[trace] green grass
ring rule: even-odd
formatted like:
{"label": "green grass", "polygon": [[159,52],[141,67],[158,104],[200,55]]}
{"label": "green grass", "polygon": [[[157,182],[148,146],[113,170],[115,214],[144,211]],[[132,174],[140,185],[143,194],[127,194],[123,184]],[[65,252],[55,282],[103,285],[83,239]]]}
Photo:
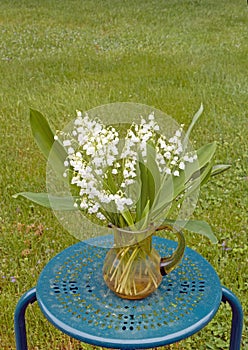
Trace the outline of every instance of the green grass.
{"label": "green grass", "polygon": [[[87,110],[105,103],[127,101],[147,104],[159,109],[187,125],[202,101],[205,107],[204,115],[199,122],[193,134],[198,145],[217,139],[219,146],[215,161],[232,164],[231,170],[203,188],[195,214],[196,218],[206,219],[212,226],[219,240],[219,245],[211,246],[206,239],[187,234],[188,245],[194,248],[209,260],[217,271],[223,283],[238,295],[247,314],[247,283],[248,243],[247,239],[248,175],[247,129],[248,123],[247,106],[248,84],[247,76],[248,66],[248,16],[246,0],[184,0],[141,0],[124,1],[112,0],[63,0],[0,0],[0,99],[1,161],[0,184],[1,188],[0,237],[0,306],[1,312],[0,349],[14,349],[13,314],[16,303],[24,291],[35,285],[42,268],[55,254],[74,242],[74,238],[64,231],[51,212],[21,200],[13,200],[12,194],[24,190],[45,191],[45,162],[32,139],[28,120],[30,107],[37,109],[46,115],[54,129],[58,129],[70,121],[76,109]],[[31,349],[85,349],[90,347],[63,336],[45,321],[35,304],[28,311],[28,341]],[[195,336],[169,348],[173,349],[228,349],[230,310],[224,305],[210,324]],[[242,349],[248,348],[248,321],[246,315]]]}

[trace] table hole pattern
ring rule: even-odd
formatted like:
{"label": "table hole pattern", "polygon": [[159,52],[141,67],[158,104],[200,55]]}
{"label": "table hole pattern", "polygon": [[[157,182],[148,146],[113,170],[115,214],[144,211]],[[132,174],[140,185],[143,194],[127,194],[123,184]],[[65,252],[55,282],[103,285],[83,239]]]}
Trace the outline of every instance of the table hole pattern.
{"label": "table hole pattern", "polygon": [[[57,318],[62,322],[84,332],[91,334],[93,328],[99,335],[117,338],[122,336],[137,339],[142,338],[144,333],[151,332],[158,336],[163,332],[170,332],[181,327],[185,327],[185,324],[191,325],[197,322],[195,314],[191,311],[196,308],[200,318],[207,312],[206,303],[211,304],[213,301],[211,296],[213,283],[219,284],[218,277],[213,281],[208,279],[209,274],[208,270],[213,268],[207,265],[205,259],[194,261],[194,255],[187,254],[180,265],[168,275],[164,277],[162,282],[157,291],[145,299],[129,301],[118,297],[105,285],[102,275],[102,268],[106,250],[79,242],[74,248],[68,248],[66,253],[62,253],[53,259],[53,274],[49,268],[45,268],[40,279],[42,287],[37,286],[38,294],[38,300],[41,304],[45,303],[53,318]],[[161,238],[157,238],[155,245],[161,256],[171,254],[175,247],[172,241],[172,247],[165,247]]]}

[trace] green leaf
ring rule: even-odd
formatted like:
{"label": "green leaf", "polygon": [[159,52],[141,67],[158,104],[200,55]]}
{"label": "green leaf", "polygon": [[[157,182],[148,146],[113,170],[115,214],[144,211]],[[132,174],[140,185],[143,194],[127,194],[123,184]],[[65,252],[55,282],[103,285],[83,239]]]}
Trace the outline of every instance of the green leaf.
{"label": "green leaf", "polygon": [[121,213],[121,214],[125,220],[129,227],[134,226],[134,223],[132,215],[129,210],[127,210],[122,212]]}
{"label": "green leaf", "polygon": [[147,170],[148,191],[148,196],[150,204],[151,207],[153,203],[154,202],[155,196],[159,189],[161,185],[161,177],[159,169],[156,160],[155,162],[156,153],[155,149],[153,145],[148,144],[147,147],[147,164],[149,164],[149,168]]}
{"label": "green leaf", "polygon": [[64,164],[67,154],[63,146],[60,142],[54,140],[54,135],[46,119],[40,112],[36,110],[30,109],[30,123],[33,136],[39,148],[47,160],[49,158],[49,162],[58,175],[62,175],[65,170]]}
{"label": "green leaf", "polygon": [[191,162],[186,162],[184,171],[180,171],[180,176],[176,177],[172,175],[166,175],[162,181],[160,189],[157,194],[154,203],[152,210],[152,216],[155,218],[162,213],[175,198],[183,192],[189,187],[191,192],[197,188],[202,182],[206,180],[208,175],[212,168],[212,159],[214,155],[216,148],[216,142],[212,142],[203,146],[197,150],[197,161]]}
{"label": "green leaf", "polygon": [[158,192],[157,193],[152,209],[152,216],[154,219],[159,215],[164,212],[164,211],[167,207],[168,210],[168,206],[185,188],[185,176],[184,172],[180,172],[180,176],[178,177],[171,175],[165,175],[160,188]]}
{"label": "green leaf", "polygon": [[136,210],[137,222],[142,216],[143,211],[146,206],[148,198],[148,181],[147,168],[144,163],[142,158],[140,154],[138,165],[137,168],[137,176],[139,173],[140,184],[141,188],[140,189],[140,196],[137,202],[136,206]]}
{"label": "green leaf", "polygon": [[194,233],[200,234],[209,238],[211,242],[215,244],[218,242],[217,238],[214,234],[211,227],[208,223],[204,221],[194,220],[187,220],[189,221],[183,220],[175,220],[166,219],[163,224],[166,224],[184,229]]}
{"label": "green leaf", "polygon": [[187,132],[186,132],[183,144],[183,147],[186,148],[187,146],[187,142],[188,144],[190,134],[195,124],[201,115],[203,111],[203,106],[202,103],[199,109],[194,116],[189,127],[188,128]]}
{"label": "green leaf", "polygon": [[147,228],[148,222],[149,222],[150,212],[150,201],[148,200],[146,205],[143,211],[141,219],[138,223],[139,225],[139,230],[143,230],[143,229]]}
{"label": "green leaf", "polygon": [[215,165],[212,167],[211,176],[214,176],[219,174],[227,170],[231,167],[231,165],[221,164],[217,164],[219,165]]}
{"label": "green leaf", "polygon": [[47,159],[48,159],[50,151],[53,145],[54,141],[54,135],[47,121],[43,115],[38,111],[36,110],[30,109],[30,123],[33,136],[39,148],[45,157]]}
{"label": "green leaf", "polygon": [[199,170],[200,169],[205,166],[208,162],[210,162],[214,155],[217,147],[217,144],[214,140],[214,142],[207,144],[198,149],[196,153],[197,153],[197,160],[195,163],[199,166]]}
{"label": "green leaf", "polygon": [[209,163],[209,164],[200,170],[200,171],[190,182],[189,181],[185,187],[187,196],[191,193],[193,192],[202,185],[206,183],[207,182],[211,175],[212,166],[212,162]]}
{"label": "green leaf", "polygon": [[206,166],[212,159],[215,153],[217,145],[215,141],[212,143],[206,144],[196,151],[197,156],[197,160],[191,163],[189,162],[185,162],[185,171],[184,169],[185,175],[185,183],[194,177],[199,177],[200,173],[200,170]]}
{"label": "green leaf", "polygon": [[40,193],[26,192],[23,192],[13,195],[13,198],[23,197],[31,201],[44,207],[56,210],[67,211],[76,210],[78,209],[74,207],[74,201],[77,197],[59,197],[50,195],[47,193]]}

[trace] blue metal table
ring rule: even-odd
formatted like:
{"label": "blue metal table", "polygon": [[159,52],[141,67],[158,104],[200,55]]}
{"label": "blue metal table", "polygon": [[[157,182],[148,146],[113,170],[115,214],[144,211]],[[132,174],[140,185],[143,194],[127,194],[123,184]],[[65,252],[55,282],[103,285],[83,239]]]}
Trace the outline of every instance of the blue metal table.
{"label": "blue metal table", "polygon": [[[18,303],[15,312],[15,331],[17,350],[27,350],[25,319],[25,311],[28,305],[37,300],[40,307],[45,316],[52,324],[63,332],[81,341],[98,346],[123,349],[153,348],[177,342],[190,336],[206,326],[218,311],[221,301],[229,303],[232,309],[232,323],[230,339],[230,350],[240,350],[243,319],[242,307],[238,299],[230,290],[221,286],[218,276],[212,266],[200,255],[188,247],[182,262],[176,269],[164,278],[157,291],[143,300],[127,300],[119,298],[105,285],[102,275],[103,262],[106,252],[105,246],[109,245],[110,236],[109,236],[78,243],[66,249],[52,259],[43,270],[40,276],[36,287],[25,293]],[[156,248],[162,256],[169,255],[177,243],[154,236],[153,241]]]}

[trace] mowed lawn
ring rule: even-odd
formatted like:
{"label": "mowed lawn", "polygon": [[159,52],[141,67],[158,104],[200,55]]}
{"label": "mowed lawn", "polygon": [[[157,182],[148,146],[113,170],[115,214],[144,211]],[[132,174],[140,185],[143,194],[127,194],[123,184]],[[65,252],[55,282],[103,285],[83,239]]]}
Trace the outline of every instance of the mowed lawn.
{"label": "mowed lawn", "polygon": [[[166,113],[187,126],[202,102],[204,106],[204,112],[192,135],[197,146],[215,140],[219,143],[215,161],[232,165],[230,170],[202,187],[197,207],[192,217],[209,221],[219,240],[218,245],[213,245],[205,238],[186,233],[188,245],[202,254],[215,268],[224,284],[239,296],[246,314],[243,336],[242,349],[248,349],[247,299],[248,277],[247,269],[248,259],[248,148],[247,144],[248,134],[248,11],[246,0],[131,0],[41,0],[0,0],[0,119],[1,141],[0,202],[0,349],[15,349],[13,325],[13,315],[16,303],[24,292],[35,285],[40,272],[47,262],[57,253],[77,241],[60,224],[51,212],[24,200],[13,199],[12,194],[22,191],[46,191],[46,163],[32,138],[29,122],[29,108],[38,109],[46,116],[54,130],[60,129],[74,117],[76,110],[86,111],[97,106],[114,102],[134,102],[149,105]],[[33,305],[27,311],[29,348],[46,350],[93,349],[89,345],[83,344],[69,338],[53,328],[44,318],[37,306]],[[222,305],[216,317],[204,330],[190,338],[167,348],[185,350],[228,349],[228,344],[231,312],[228,306]]]}

